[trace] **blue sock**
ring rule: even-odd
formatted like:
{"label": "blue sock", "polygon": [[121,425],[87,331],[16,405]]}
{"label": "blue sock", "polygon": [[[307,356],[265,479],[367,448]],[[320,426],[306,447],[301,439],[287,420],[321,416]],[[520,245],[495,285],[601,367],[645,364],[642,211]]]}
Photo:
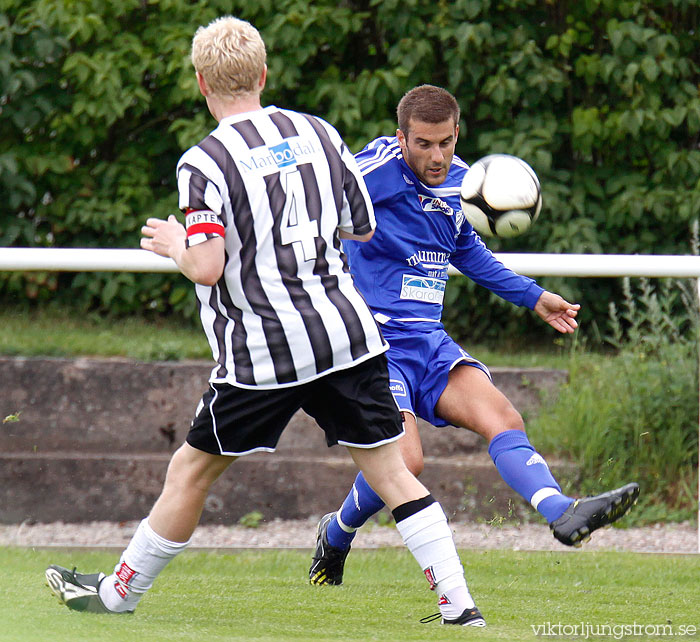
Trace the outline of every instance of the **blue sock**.
{"label": "blue sock", "polygon": [[525,432],[518,430],[508,430],[497,435],[489,444],[488,451],[504,481],[514,490],[529,502],[550,523],[559,518],[574,500],[562,494],[560,487],[552,475],[543,457],[532,447]]}
{"label": "blue sock", "polygon": [[[340,509],[328,525],[327,534],[328,543],[332,546],[343,549],[348,549],[354,537],[356,529],[363,525],[369,518],[384,507],[384,502],[373,490],[366,481],[361,471],[357,476],[351,491],[344,501]],[[340,526],[337,519],[338,515],[345,528],[352,529],[349,533]]]}

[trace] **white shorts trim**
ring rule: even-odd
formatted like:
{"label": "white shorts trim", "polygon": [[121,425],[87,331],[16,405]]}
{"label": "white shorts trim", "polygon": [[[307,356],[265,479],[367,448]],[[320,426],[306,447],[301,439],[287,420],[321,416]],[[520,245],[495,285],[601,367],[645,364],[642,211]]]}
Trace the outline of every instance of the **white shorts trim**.
{"label": "white shorts trim", "polygon": [[344,441],[338,440],[338,444],[343,446],[356,448],[367,449],[372,449],[395,441],[404,436],[406,430],[402,430],[402,432],[396,436],[371,444],[357,444]]}

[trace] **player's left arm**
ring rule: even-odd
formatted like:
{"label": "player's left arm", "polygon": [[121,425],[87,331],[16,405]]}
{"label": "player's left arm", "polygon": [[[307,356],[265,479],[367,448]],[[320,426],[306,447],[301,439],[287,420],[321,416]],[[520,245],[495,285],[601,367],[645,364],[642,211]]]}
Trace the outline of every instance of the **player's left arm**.
{"label": "player's left arm", "polygon": [[215,285],[223,274],[225,259],[224,238],[220,236],[215,236],[203,242],[188,247],[186,243],[187,233],[185,228],[174,215],[170,215],[167,220],[152,218],[147,219],[146,224],[141,229],[143,236],[140,242],[142,248],[173,259],[182,273],[193,282],[209,286]]}
{"label": "player's left arm", "polygon": [[488,289],[507,301],[519,306],[523,306],[533,309],[544,290],[532,279],[519,274],[508,268],[493,255],[469,224],[465,222],[464,227],[457,240],[456,249],[450,256],[450,263],[458,270],[480,285]]}
{"label": "player's left arm", "polygon": [[372,238],[374,234],[374,230],[364,234],[359,235],[350,233],[343,230],[339,228],[339,237],[342,239],[352,240],[362,242],[367,242]]}
{"label": "player's left arm", "polygon": [[476,282],[512,303],[528,307],[553,328],[562,333],[573,333],[578,326],[576,318],[580,305],[570,303],[558,295],[544,290],[533,280],[518,274],[506,267],[497,259],[473,230],[467,228],[460,236],[457,243],[457,250],[450,259],[453,265]]}
{"label": "player's left arm", "polygon": [[343,169],[342,201],[337,229],[339,238],[364,242],[370,240],[376,226],[376,222],[373,204],[364,180],[355,158],[336,130],[326,123],[331,140],[335,143]]}
{"label": "player's left arm", "polygon": [[545,290],[541,294],[533,310],[538,316],[555,329],[562,333],[573,333],[578,326],[576,319],[580,304],[571,304],[559,295]]}

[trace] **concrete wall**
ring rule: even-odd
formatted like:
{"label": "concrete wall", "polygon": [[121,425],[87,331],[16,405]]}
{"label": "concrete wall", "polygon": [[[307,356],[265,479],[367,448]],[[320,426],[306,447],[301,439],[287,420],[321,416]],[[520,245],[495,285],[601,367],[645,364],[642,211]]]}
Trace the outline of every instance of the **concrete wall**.
{"label": "concrete wall", "polygon": [[[210,362],[172,362],[146,363],[116,359],[0,358],[0,419],[19,412],[19,421],[0,423],[0,523],[19,523],[25,520],[79,522],[99,520],[126,521],[144,517],[159,494],[171,453],[183,442],[196,407],[207,386]],[[291,519],[319,515],[336,507],[345,495],[355,475],[355,467],[343,447],[326,448],[322,432],[307,415],[299,411],[285,431],[275,454],[261,453],[240,458],[214,485],[203,515],[203,523],[233,523],[248,512],[258,510],[268,519],[279,517]],[[448,427],[439,430],[420,421],[427,464],[422,479],[455,519],[489,518],[512,511],[512,501],[522,509],[522,503],[500,480],[480,438],[468,432]],[[566,378],[565,371],[493,369],[494,381],[526,417],[536,412],[542,393],[553,393]],[[561,477],[573,474],[570,465],[553,466]]]}

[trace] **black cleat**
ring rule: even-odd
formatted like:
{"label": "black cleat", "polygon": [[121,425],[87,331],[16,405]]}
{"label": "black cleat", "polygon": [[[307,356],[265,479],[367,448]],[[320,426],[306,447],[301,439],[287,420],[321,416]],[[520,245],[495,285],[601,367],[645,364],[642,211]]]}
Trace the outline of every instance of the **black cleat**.
{"label": "black cleat", "polygon": [[576,500],[569,506],[561,517],[551,523],[550,526],[555,538],[565,545],[578,547],[590,538],[591,533],[600,528],[613,523],[623,516],[636,501],[640,491],[638,483],[630,483],[622,487],[593,497]]}
{"label": "black cleat", "polygon": [[327,528],[335,513],[331,512],[323,516],[318,525],[316,547],[309,573],[309,580],[312,585],[342,585],[344,563],[351,547],[345,550],[329,545],[327,539]]}
{"label": "black cleat", "polygon": [[479,627],[482,628],[487,626],[485,620],[476,606],[470,609],[465,609],[463,613],[457,618],[453,619],[443,619],[441,613],[437,613],[433,615],[425,617],[420,620],[421,623],[427,623],[442,618],[440,623],[444,624]]}
{"label": "black cleat", "polygon": [[116,613],[106,608],[98,593],[100,583],[105,577],[104,573],[86,574],[77,573],[74,567],[72,571],[57,565],[51,565],[45,572],[46,582],[50,589],[62,604],[73,610],[97,613]]}

